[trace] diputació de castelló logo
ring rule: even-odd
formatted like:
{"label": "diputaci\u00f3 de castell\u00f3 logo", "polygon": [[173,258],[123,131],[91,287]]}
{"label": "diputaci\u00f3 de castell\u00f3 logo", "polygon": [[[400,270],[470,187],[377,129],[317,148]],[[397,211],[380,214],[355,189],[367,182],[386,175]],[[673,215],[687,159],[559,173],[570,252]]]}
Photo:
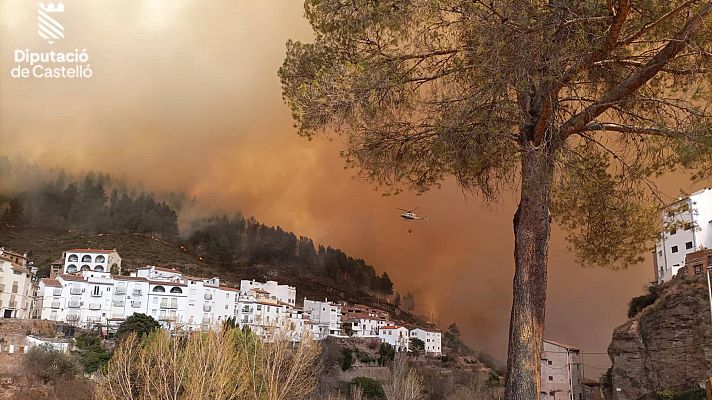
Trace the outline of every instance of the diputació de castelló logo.
{"label": "diputaci\u00f3 de castell\u00f3 logo", "polygon": [[[34,51],[29,48],[21,49],[15,48],[14,53],[14,64],[10,71],[11,78],[24,79],[34,78],[43,79],[89,79],[94,75],[89,62],[89,55],[86,49],[75,49],[68,51],[53,50],[47,51]],[[56,3],[48,3],[39,3],[37,9],[37,34],[51,46],[65,37],[65,28],[60,17],[65,13],[65,6],[62,2]]]}

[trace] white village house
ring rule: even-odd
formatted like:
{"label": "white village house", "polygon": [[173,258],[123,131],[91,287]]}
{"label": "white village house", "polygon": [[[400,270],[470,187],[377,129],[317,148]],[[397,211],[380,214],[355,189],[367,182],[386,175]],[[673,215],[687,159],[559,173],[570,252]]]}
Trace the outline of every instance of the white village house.
{"label": "white village house", "polygon": [[0,248],[0,318],[19,318],[23,319],[30,318],[34,301],[32,281],[32,273],[31,266],[28,262],[26,255]]}
{"label": "white village house", "polygon": [[712,189],[705,188],[675,202],[662,213],[663,230],[659,235],[653,259],[655,278],[657,283],[667,282],[685,266],[685,258],[687,254],[703,249],[712,249]]}
{"label": "white village house", "polygon": [[440,332],[433,330],[428,330],[420,328],[415,328],[410,331],[410,338],[416,338],[423,341],[424,345],[424,350],[427,356],[428,355],[438,356],[442,355],[442,350],[441,346],[442,339],[442,335]]}
{"label": "white village house", "polygon": [[417,328],[412,331],[392,324],[388,312],[359,305],[336,304],[328,301],[312,301],[305,298],[303,308],[296,305],[296,288],[273,281],[241,280],[239,289],[221,285],[219,278],[205,278],[189,276],[173,268],[150,266],[139,268],[129,276],[111,273],[121,269],[121,258],[115,250],[73,249],[63,253],[61,272],[40,281],[37,296],[36,312],[38,318],[65,322],[83,328],[101,328],[106,332],[115,330],[126,318],[135,313],[150,315],[168,329],[203,330],[219,328],[228,318],[233,318],[240,327],[246,326],[267,340],[277,332],[284,332],[294,341],[299,341],[305,334],[321,340],[329,336],[344,336],[343,326],[349,327],[351,336],[377,338],[392,345],[399,351],[407,351],[411,336],[421,338],[426,345],[426,355],[440,355],[440,333]]}
{"label": "white village house", "polygon": [[543,344],[541,358],[541,379],[540,400],[582,400],[583,396],[583,387],[581,382],[583,373],[581,356],[579,348],[550,340],[544,339]]}

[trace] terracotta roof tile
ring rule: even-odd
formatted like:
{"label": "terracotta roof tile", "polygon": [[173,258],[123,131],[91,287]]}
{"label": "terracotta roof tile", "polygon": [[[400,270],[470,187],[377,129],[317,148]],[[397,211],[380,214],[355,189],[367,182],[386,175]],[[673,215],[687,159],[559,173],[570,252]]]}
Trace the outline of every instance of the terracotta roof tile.
{"label": "terracotta roof tile", "polygon": [[44,278],[40,280],[40,281],[46,285],[44,286],[57,287],[61,288],[62,286],[60,282],[56,279]]}

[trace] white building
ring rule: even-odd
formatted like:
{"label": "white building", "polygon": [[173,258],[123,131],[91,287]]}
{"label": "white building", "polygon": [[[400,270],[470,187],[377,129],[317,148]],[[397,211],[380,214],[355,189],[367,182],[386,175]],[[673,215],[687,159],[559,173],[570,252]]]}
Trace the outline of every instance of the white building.
{"label": "white building", "polygon": [[72,346],[72,341],[67,339],[53,338],[45,338],[36,336],[28,335],[26,338],[24,352],[28,352],[31,348],[40,346],[41,347],[47,347],[60,352],[67,353]]}
{"label": "white building", "polygon": [[258,282],[254,280],[241,280],[240,285],[240,290],[242,293],[246,293],[253,289],[260,289],[268,293],[269,293],[269,298],[283,302],[295,307],[296,293],[296,288],[288,285],[279,285],[276,281]]}
{"label": "white building", "polygon": [[18,318],[25,319],[30,318],[33,305],[33,297],[32,274],[25,255],[0,248],[0,317],[5,318]]}
{"label": "white building", "polygon": [[583,388],[581,383],[582,375],[582,364],[580,352],[578,348],[553,341],[544,339],[541,357],[541,381],[540,400],[581,400],[583,395]]}
{"label": "white building", "polygon": [[441,346],[442,336],[441,332],[419,328],[415,328],[410,331],[410,337],[420,339],[424,344],[424,348],[426,355],[437,356],[443,355],[442,354]]}
{"label": "white building", "polygon": [[304,313],[308,316],[309,320],[316,324],[318,328],[317,338],[321,339],[331,335],[332,336],[341,336],[341,306],[333,303],[325,299],[325,301],[313,301],[305,298],[304,301]]}
{"label": "white building", "polygon": [[239,293],[238,289],[221,286],[218,278],[207,279],[190,277],[184,277],[178,270],[152,266],[139,269],[130,276],[112,275],[107,272],[84,271],[78,274],[58,274],[55,279],[41,279],[38,292],[38,309],[39,318],[66,322],[87,328],[99,326],[110,328],[115,328],[129,316],[135,313],[141,313],[152,316],[165,327],[171,329],[177,328],[192,330],[212,328],[218,326],[228,318],[236,316],[236,311]]}
{"label": "white building", "polygon": [[62,257],[63,263],[63,273],[68,274],[76,273],[81,271],[110,272],[116,274],[120,274],[121,268],[121,258],[115,249],[111,250],[95,249],[72,249],[64,252]]}
{"label": "white building", "polygon": [[378,336],[382,342],[390,344],[397,352],[407,352],[409,349],[410,334],[408,329],[401,326],[387,325],[382,327],[378,331]]}
{"label": "white building", "polygon": [[341,307],[342,316],[341,317],[342,324],[346,330],[343,334],[359,337],[378,337],[380,328],[389,325],[390,318],[389,314],[381,310],[375,309],[362,305],[345,305]]}
{"label": "white building", "polygon": [[712,189],[706,188],[674,203],[663,212],[662,219],[664,230],[659,235],[654,256],[654,267],[656,282],[661,283],[669,281],[685,264],[685,258],[686,254],[707,248],[712,248]]}

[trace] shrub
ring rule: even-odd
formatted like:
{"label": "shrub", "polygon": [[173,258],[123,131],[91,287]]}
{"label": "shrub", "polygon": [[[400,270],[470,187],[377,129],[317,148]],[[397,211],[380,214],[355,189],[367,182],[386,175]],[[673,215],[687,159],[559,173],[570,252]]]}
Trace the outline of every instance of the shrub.
{"label": "shrub", "polygon": [[350,349],[346,348],[344,348],[343,350],[342,348],[341,367],[342,371],[346,371],[352,368],[354,361],[352,353]]}
{"label": "shrub", "polygon": [[79,372],[79,368],[75,359],[70,355],[54,349],[49,346],[40,346],[34,347],[28,351],[24,358],[24,367],[28,374],[40,379],[45,383],[60,379],[67,379],[75,377]]}
{"label": "shrub", "polygon": [[367,399],[372,400],[386,400],[386,395],[384,389],[380,382],[370,378],[364,377],[357,377],[352,380],[350,384],[351,388],[358,387],[361,391],[362,395]]}
{"label": "shrub", "polygon": [[628,317],[632,318],[640,312],[647,307],[651,305],[659,298],[660,294],[660,289],[656,286],[651,286],[647,289],[649,293],[641,296],[635,297],[631,300],[629,304]]}
{"label": "shrub", "polygon": [[103,348],[101,344],[101,338],[96,334],[82,334],[76,337],[76,346],[79,350],[79,361],[82,366],[85,373],[92,373],[105,367],[111,357],[111,353]]}
{"label": "shrub", "polygon": [[379,350],[379,357],[378,362],[380,366],[385,366],[394,360],[395,356],[395,349],[390,344],[386,343],[382,343]]}
{"label": "shrub", "polygon": [[160,323],[150,316],[142,313],[134,313],[121,323],[116,333],[117,337],[122,338],[128,334],[133,332],[140,336],[144,336],[161,327]]}

